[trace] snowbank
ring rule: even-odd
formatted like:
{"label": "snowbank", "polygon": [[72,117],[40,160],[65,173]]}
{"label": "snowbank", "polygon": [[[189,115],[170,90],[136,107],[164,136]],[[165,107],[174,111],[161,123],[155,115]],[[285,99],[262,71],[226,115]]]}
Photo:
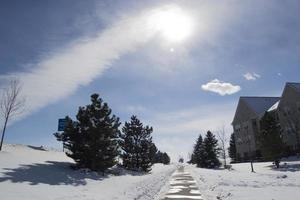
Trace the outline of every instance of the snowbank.
{"label": "snowbank", "polygon": [[299,199],[300,193],[300,161],[287,161],[283,167],[279,169],[274,168],[271,162],[258,163],[254,163],[255,174],[250,172],[250,163],[233,164],[232,166],[233,170],[230,171],[221,169],[219,170],[197,168],[194,166],[187,166],[186,168],[192,175],[198,183],[201,192],[205,200],[219,199],[226,200],[275,200],[290,200]]}
{"label": "snowbank", "polygon": [[170,176],[177,167],[173,165],[166,166],[159,164],[154,165],[151,173],[146,175],[129,173],[123,173],[119,176],[109,175],[105,176],[101,176],[93,172],[73,171],[69,166],[73,161],[61,152],[34,147],[19,145],[5,145],[2,152],[0,152],[0,193],[1,199],[10,200],[15,200],[19,199],[26,200],[54,200],[52,199],[67,200],[85,199],[94,200],[108,200],[112,199],[117,200],[131,200],[135,199],[148,200],[158,199],[162,189],[168,181]]}

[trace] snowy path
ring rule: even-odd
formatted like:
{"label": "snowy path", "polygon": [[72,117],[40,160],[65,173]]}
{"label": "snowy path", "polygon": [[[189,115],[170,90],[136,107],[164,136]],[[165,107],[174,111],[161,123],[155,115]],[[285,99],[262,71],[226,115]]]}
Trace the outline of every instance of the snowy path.
{"label": "snowy path", "polygon": [[197,186],[196,187],[196,182],[193,178],[189,173],[184,171],[184,167],[182,165],[172,176],[172,178],[170,182],[170,189],[168,193],[166,194],[162,200],[170,200],[174,199],[179,200],[186,200],[195,199],[202,200],[202,198],[199,190]]}

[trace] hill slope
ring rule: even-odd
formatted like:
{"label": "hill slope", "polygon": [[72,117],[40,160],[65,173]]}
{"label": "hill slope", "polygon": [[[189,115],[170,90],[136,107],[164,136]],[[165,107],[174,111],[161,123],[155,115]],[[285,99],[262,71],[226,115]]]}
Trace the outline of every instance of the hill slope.
{"label": "hill slope", "polygon": [[74,162],[62,152],[61,152],[34,147],[21,145],[5,145],[2,152],[0,152],[0,189],[1,199],[10,200],[15,200],[19,199],[26,200],[51,200],[55,199],[66,200],[86,199],[93,200],[107,200],[111,199],[118,200],[127,200],[138,199],[147,200],[158,199],[161,188],[163,188],[176,167],[172,165],[167,166],[158,164],[154,165],[151,173],[145,175],[139,174],[135,174],[122,170],[120,175],[116,176],[112,175],[101,176],[94,172],[74,171],[69,166]]}

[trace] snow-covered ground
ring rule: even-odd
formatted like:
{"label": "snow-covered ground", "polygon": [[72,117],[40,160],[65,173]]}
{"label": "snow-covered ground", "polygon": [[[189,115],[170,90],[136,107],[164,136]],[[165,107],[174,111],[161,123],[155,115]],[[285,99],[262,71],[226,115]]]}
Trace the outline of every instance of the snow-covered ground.
{"label": "snow-covered ground", "polygon": [[[20,145],[5,145],[3,149],[0,153],[0,199],[7,200],[70,200],[157,200],[164,197],[168,192],[172,173],[177,169],[176,165],[167,165],[156,164],[150,174],[135,174],[124,170],[120,170],[121,175],[110,175],[102,176],[93,172],[75,171],[69,167],[72,160],[62,152],[50,150],[46,151],[35,147]],[[300,195],[300,161],[291,161],[284,161],[286,165],[279,169],[274,169],[271,162],[259,163],[254,163],[255,173],[250,173],[250,163],[233,164],[231,171],[222,169],[217,170],[196,168],[195,166],[189,165],[185,165],[185,171],[189,172],[196,181],[199,187],[200,192],[204,200],[214,200],[218,199],[227,200],[290,200],[299,199]]]}
{"label": "snow-covered ground", "polygon": [[143,175],[139,174],[133,174],[129,172],[123,171],[121,175],[115,175],[101,176],[93,172],[74,171],[68,167],[73,161],[62,152],[52,150],[46,151],[38,148],[21,145],[4,145],[3,151],[0,152],[0,199],[7,200],[57,200],[78,200],[76,199],[85,200],[135,200],[149,200],[158,199],[167,189],[168,181],[171,175],[176,169],[176,165],[167,165],[155,164],[150,174]]}
{"label": "snow-covered ground", "polygon": [[271,162],[258,163],[254,163],[255,174],[250,172],[250,163],[233,164],[232,166],[233,170],[230,171],[222,169],[217,170],[196,168],[195,166],[186,166],[186,170],[189,171],[197,182],[204,200],[220,199],[225,200],[293,200],[300,199],[300,161],[283,161],[282,164],[286,163],[286,165],[279,169],[274,169]]}

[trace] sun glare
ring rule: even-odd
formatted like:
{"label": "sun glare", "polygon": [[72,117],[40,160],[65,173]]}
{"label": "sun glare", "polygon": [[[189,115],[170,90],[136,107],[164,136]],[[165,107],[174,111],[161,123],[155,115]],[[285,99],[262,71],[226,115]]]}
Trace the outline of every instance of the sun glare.
{"label": "sun glare", "polygon": [[152,27],[157,31],[161,33],[163,37],[172,42],[179,42],[184,40],[190,36],[192,32],[193,26],[192,20],[190,16],[185,13],[178,7],[170,7],[160,10],[159,10],[152,15],[150,20],[151,24]]}

